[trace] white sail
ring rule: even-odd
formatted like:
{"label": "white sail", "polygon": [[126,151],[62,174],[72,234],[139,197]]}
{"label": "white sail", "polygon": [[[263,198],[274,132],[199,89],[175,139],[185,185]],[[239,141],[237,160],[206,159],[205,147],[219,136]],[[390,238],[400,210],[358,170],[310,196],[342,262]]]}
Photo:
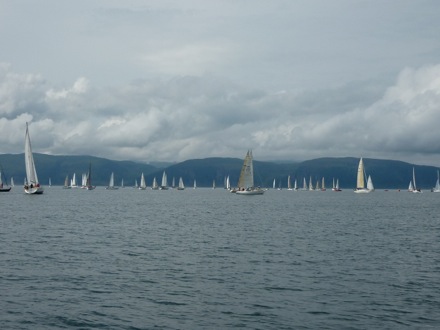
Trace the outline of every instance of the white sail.
{"label": "white sail", "polygon": [[308,190],[307,181],[306,183],[306,179],[304,176],[303,181],[303,190]]}
{"label": "white sail", "polygon": [[295,179],[294,182],[294,189],[295,191],[298,190],[297,179]]}
{"label": "white sail", "polygon": [[146,188],[146,183],[143,171],[141,175],[141,176],[139,189],[141,190],[145,190]]}
{"label": "white sail", "polygon": [[10,180],[10,186],[13,187],[15,186],[13,177],[11,177]]}
{"label": "white sail", "polygon": [[229,174],[226,179],[226,189],[230,190],[231,189],[230,180]]}
{"label": "white sail", "polygon": [[169,189],[168,188],[168,186],[167,175],[165,171],[163,173],[160,189],[163,190]]}
{"label": "white sail", "polygon": [[[77,187],[76,174],[77,173],[74,173],[71,180],[71,186],[72,188],[76,188]],[[82,185],[86,186],[85,185],[85,179],[84,182]]]}
{"label": "white sail", "polygon": [[367,185],[367,189],[371,191],[374,191],[374,186],[370,175],[368,176]]}
{"label": "white sail", "polygon": [[314,190],[312,181],[312,177],[310,175],[309,182],[309,189],[310,191]]}
{"label": "white sail", "polygon": [[180,177],[179,180],[177,189],[180,190],[184,190],[185,188],[182,177]]}
{"label": "white sail", "polygon": [[197,187],[196,179],[194,179],[194,181],[193,188],[196,189]]}
{"label": "white sail", "polygon": [[115,187],[114,182],[114,173],[112,172],[110,176],[109,184],[108,187],[105,188],[109,190],[115,190],[119,188]]}
{"label": "white sail", "polygon": [[437,178],[435,186],[432,190],[432,192],[440,192],[440,183],[439,170],[437,170]]}
{"label": "white sail", "polygon": [[258,195],[265,193],[262,189],[254,186],[254,181],[253,160],[252,151],[248,150],[247,154],[246,154],[240,174],[238,185],[238,190],[235,194]]}
{"label": "white sail", "polygon": [[288,190],[293,190],[291,184],[291,177],[289,174],[287,182]]}
{"label": "white sail", "polygon": [[43,189],[39,182],[33,157],[31,144],[29,132],[28,127],[28,123],[26,123],[25,146],[25,157],[26,179],[25,192],[28,194],[42,194],[44,190]]}
{"label": "white sail", "polygon": [[154,177],[152,185],[152,189],[154,190],[158,190],[159,188],[156,178],[157,177]]}
{"label": "white sail", "polygon": [[361,157],[358,166],[357,175],[356,188],[354,191],[357,193],[368,193],[371,191],[365,187],[365,172],[364,167],[363,160]]}
{"label": "white sail", "polygon": [[416,193],[421,193],[421,189],[419,188],[417,188],[416,181],[415,173],[415,169],[413,166],[413,191],[411,192]]}

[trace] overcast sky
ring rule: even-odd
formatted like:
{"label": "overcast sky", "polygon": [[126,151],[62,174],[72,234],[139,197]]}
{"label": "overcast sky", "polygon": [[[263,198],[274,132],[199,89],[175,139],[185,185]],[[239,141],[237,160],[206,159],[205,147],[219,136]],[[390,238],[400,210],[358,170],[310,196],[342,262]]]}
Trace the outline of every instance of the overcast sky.
{"label": "overcast sky", "polygon": [[47,154],[92,155],[116,160],[155,161],[182,161],[187,159],[213,157],[243,157],[250,147],[256,160],[303,160],[321,157],[345,156],[396,159],[418,164],[440,165],[440,2],[436,0],[333,0],[199,0],[103,1],[93,0],[60,1],[56,0],[0,1],[0,153],[22,153],[24,148],[25,123],[29,122],[34,151]]}

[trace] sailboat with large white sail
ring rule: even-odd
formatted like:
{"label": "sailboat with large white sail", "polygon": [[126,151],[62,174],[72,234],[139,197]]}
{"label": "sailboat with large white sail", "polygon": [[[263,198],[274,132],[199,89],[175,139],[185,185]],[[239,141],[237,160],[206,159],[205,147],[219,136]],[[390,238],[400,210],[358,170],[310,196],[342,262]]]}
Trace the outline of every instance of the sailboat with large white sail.
{"label": "sailboat with large white sail", "polygon": [[140,182],[139,189],[141,190],[145,190],[147,186],[146,185],[145,176],[144,178],[144,174],[142,171]]}
{"label": "sailboat with large white sail", "polygon": [[361,157],[358,166],[357,174],[356,189],[353,191],[356,193],[369,193],[370,191],[365,185],[365,172],[363,160]]}
{"label": "sailboat with large white sail", "polygon": [[288,186],[287,190],[293,190],[291,184],[291,176],[290,175],[288,176],[287,185]]}
{"label": "sailboat with large white sail", "polygon": [[26,183],[24,187],[25,193],[30,194],[42,194],[44,191],[43,187],[39,183],[36,169],[33,157],[31,144],[28,126],[28,123],[26,123],[25,144],[25,156],[26,178]]}
{"label": "sailboat with large white sail", "polygon": [[260,195],[264,194],[264,190],[259,187],[255,187],[254,182],[253,159],[252,151],[248,149],[246,156],[245,156],[238,183],[238,189],[235,194],[246,195]]}
{"label": "sailboat with large white sail", "polygon": [[[71,180],[71,188],[77,188],[76,173],[74,173]],[[85,183],[84,181],[84,185],[85,187]]]}
{"label": "sailboat with large white sail", "polygon": [[440,192],[440,183],[439,170],[437,170],[437,178],[435,186],[432,190],[432,192]]}
{"label": "sailboat with large white sail", "polygon": [[159,190],[159,187],[157,182],[156,177],[154,177],[151,189],[154,190]]}
{"label": "sailboat with large white sail", "polygon": [[166,190],[168,189],[168,185],[167,176],[166,172],[164,170],[162,177],[161,186],[159,187],[161,191],[162,190]]}
{"label": "sailboat with large white sail", "polygon": [[180,177],[179,180],[177,190],[184,190],[185,188],[182,177]]}
{"label": "sailboat with large white sail", "polygon": [[110,176],[109,185],[105,188],[108,190],[116,190],[119,188],[114,185],[114,172],[112,172]]}
{"label": "sailboat with large white sail", "polygon": [[417,188],[415,176],[415,169],[413,166],[413,181],[412,179],[413,185],[413,191],[411,192],[416,193],[420,193],[422,192],[420,188]]}

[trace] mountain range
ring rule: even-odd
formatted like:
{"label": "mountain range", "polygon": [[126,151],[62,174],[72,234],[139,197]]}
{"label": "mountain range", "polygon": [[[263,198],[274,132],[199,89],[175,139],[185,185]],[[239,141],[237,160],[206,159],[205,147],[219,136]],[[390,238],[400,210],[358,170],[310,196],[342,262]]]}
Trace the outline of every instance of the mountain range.
{"label": "mountain range", "polygon": [[[195,179],[198,187],[211,187],[214,180],[217,187],[223,187],[225,177],[230,176],[231,186],[237,185],[239,175],[243,160],[236,158],[223,158],[219,157],[187,160],[179,163],[144,163],[129,161],[117,161],[91,156],[78,156],[50,155],[34,153],[34,157],[40,182],[44,185],[48,184],[50,178],[53,185],[63,185],[66,176],[72,177],[75,172],[77,178],[81,178],[81,173],[86,173],[90,163],[92,167],[92,184],[100,186],[107,186],[112,172],[115,176],[115,182],[118,186],[123,178],[126,186],[131,186],[140,181],[141,173],[144,173],[148,186],[151,186],[154,176],[160,183],[163,171],[166,171],[169,185],[174,177],[176,182],[182,177],[186,186],[192,186]],[[254,160],[255,184],[264,187],[272,187],[273,180],[276,179],[276,187],[287,188],[287,178],[290,174],[292,183],[297,179],[301,187],[304,177],[308,183],[311,177],[314,184],[324,176],[327,188],[331,187],[333,178],[339,179],[341,188],[351,189],[355,187],[356,175],[359,159],[351,157],[337,158],[328,157],[309,160],[301,162],[266,162]],[[437,167],[422,165],[414,165],[401,161],[364,158],[364,162],[367,174],[372,176],[374,184],[377,189],[407,189],[412,176],[412,169],[415,168],[418,188],[431,189],[434,185],[437,178]],[[0,163],[3,179],[9,183],[9,179],[13,177],[16,184],[21,184],[25,177],[24,154],[0,154]]]}

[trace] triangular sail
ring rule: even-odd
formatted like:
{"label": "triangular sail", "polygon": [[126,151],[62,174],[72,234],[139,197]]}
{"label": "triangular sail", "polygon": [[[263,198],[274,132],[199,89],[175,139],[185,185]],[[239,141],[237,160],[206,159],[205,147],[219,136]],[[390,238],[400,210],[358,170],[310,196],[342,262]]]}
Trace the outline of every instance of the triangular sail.
{"label": "triangular sail", "polygon": [[31,144],[29,132],[28,128],[28,124],[26,123],[25,145],[25,161],[26,171],[27,183],[28,185],[32,184],[34,185],[38,183],[39,183],[37,175],[34,161],[33,157]]}
{"label": "triangular sail", "polygon": [[359,162],[357,174],[357,186],[356,184],[357,189],[364,189],[365,187],[364,171],[364,167],[363,160],[362,157]]}
{"label": "triangular sail", "polygon": [[239,188],[245,188],[245,189],[249,188],[254,187],[253,170],[253,166],[252,151],[248,150],[245,158],[243,164],[240,174],[238,185]]}

